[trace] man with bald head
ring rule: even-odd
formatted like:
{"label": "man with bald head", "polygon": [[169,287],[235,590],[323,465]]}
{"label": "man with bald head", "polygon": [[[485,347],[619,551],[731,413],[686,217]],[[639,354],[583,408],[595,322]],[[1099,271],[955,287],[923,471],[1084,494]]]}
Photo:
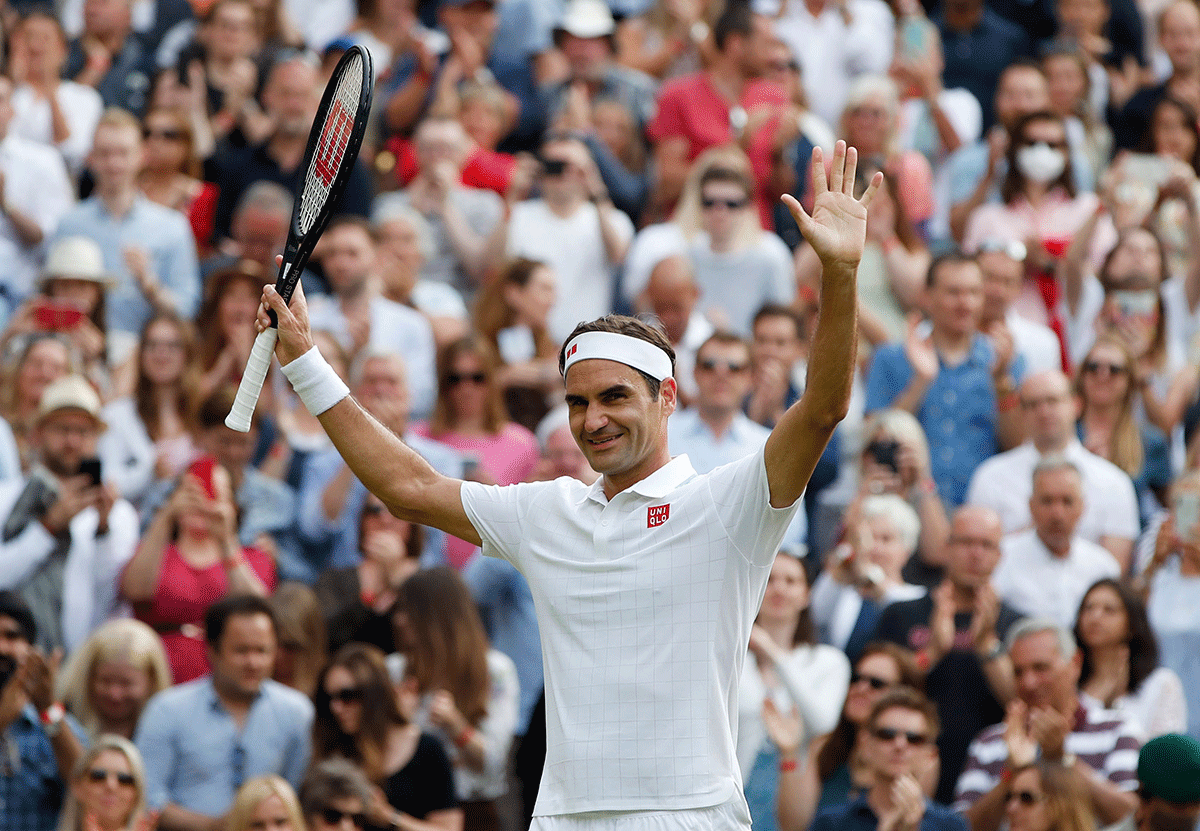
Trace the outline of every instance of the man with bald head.
{"label": "man with bald head", "polygon": [[688,407],[695,401],[698,391],[693,372],[697,350],[714,332],[713,326],[696,308],[701,293],[695,280],[690,260],[685,254],[675,254],[660,260],[651,271],[648,284],[640,296],[639,306],[648,310],[657,317],[676,354],[676,378],[679,384],[680,401],[683,407]]}
{"label": "man with bald head", "polygon": [[927,667],[926,694],[936,703],[944,729],[937,741],[941,763],[940,780],[935,798],[946,805],[952,801],[955,784],[966,760],[969,743],[980,730],[1003,719],[1005,703],[1013,697],[1012,666],[1002,645],[1009,629],[1020,617],[1016,611],[998,599],[989,582],[1000,558],[1002,530],[999,516],[991,508],[967,505],[954,512],[945,553],[945,579],[922,598],[890,604],[881,614],[874,638],[899,644],[917,653],[919,663]]}
{"label": "man with bald head", "polygon": [[1076,434],[1077,404],[1072,394],[1069,381],[1061,372],[1054,370],[1034,374],[1025,380],[1018,391],[1027,440],[1024,444],[989,459],[977,468],[968,487],[966,503],[991,507],[999,514],[1005,534],[1028,529],[1032,524],[1029,502],[1032,490],[1034,468],[1044,456],[1059,453],[1076,465],[1081,474],[1084,508],[1075,533],[1080,537],[1103,546],[1116,558],[1123,571],[1128,569],[1133,543],[1140,531],[1135,491],[1129,476],[1115,465],[1083,447]]}

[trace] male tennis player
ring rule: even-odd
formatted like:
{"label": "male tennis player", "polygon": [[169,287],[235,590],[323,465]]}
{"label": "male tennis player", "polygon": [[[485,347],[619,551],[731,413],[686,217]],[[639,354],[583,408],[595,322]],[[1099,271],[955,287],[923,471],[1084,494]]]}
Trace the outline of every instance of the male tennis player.
{"label": "male tennis player", "polygon": [[[821,451],[848,406],[856,333],[856,269],[864,247],[867,208],[882,178],[878,173],[861,199],[852,198],[857,153],[839,141],[828,180],[819,149],[813,153],[814,208],[811,216],[791,197],[783,197],[822,262],[821,316],[814,338],[806,393],[781,419],[761,452],[698,476],[685,457],[670,458],[666,423],[678,400],[671,346],[659,331],[630,318],[610,317],[579,325],[560,353],[573,435],[601,479],[589,487],[569,478],[497,488],[442,477],[360,407],[313,347],[301,290],[287,308],[271,286],[262,299],[279,316],[278,356],[296,392],[320,421],[351,468],[397,517],[443,529],[515,564],[531,585],[540,626],[546,677],[547,759],[534,817],[537,831],[650,831],[749,829],[750,823],[733,746],[737,683],[750,631],[778,545]],[[259,327],[266,328],[268,316],[260,309]]]}

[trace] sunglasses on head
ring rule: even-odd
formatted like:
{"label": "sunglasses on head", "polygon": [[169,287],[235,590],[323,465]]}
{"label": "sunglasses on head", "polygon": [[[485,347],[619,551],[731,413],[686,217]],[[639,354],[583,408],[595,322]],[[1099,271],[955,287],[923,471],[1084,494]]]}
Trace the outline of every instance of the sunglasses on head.
{"label": "sunglasses on head", "polygon": [[1096,374],[1103,370],[1110,375],[1124,374],[1128,369],[1125,365],[1093,360],[1088,360],[1082,366],[1083,373],[1092,374]]}
{"label": "sunglasses on head", "polygon": [[1032,806],[1041,800],[1041,796],[1025,789],[1021,791],[1014,791],[1009,794],[1008,800],[1017,799],[1023,806]]}
{"label": "sunglasses on head", "polygon": [[345,818],[349,818],[355,827],[360,828],[365,828],[367,821],[367,817],[365,813],[359,812],[347,812],[339,810],[335,808],[326,808],[321,811],[321,816],[324,822],[329,825],[340,825]]}
{"label": "sunglasses on head", "polygon": [[851,677],[851,685],[863,682],[867,683],[873,690],[880,691],[887,689],[892,686],[891,682],[880,678],[855,672]]}
{"label": "sunglasses on head", "polygon": [[740,363],[728,361],[720,361],[712,359],[703,359],[698,362],[699,367],[705,371],[713,372],[719,368],[723,368],[732,373],[739,373],[749,369],[749,363]]}
{"label": "sunglasses on head", "polygon": [[357,703],[363,700],[364,692],[361,688],[355,687],[349,687],[327,693],[331,701],[336,701],[345,704]]}
{"label": "sunglasses on head", "polygon": [[484,372],[476,372],[474,373],[452,373],[447,376],[447,380],[450,385],[457,385],[468,381],[477,384],[484,384],[488,378]]}
{"label": "sunglasses on head", "polygon": [[87,776],[90,781],[98,783],[108,781],[110,777],[115,777],[118,784],[122,786],[133,786],[135,783],[135,778],[131,773],[111,771],[103,768],[92,768],[87,771]]}
{"label": "sunglasses on head", "polygon": [[728,210],[738,210],[744,208],[748,203],[747,199],[736,200],[730,199],[714,199],[705,197],[701,199],[701,204],[704,209],[712,209],[718,206],[724,207]]}
{"label": "sunglasses on head", "polygon": [[907,743],[912,746],[921,746],[927,743],[929,740],[927,736],[921,733],[917,733],[899,730],[892,728],[880,727],[874,729],[872,732],[877,739],[883,742],[892,742],[899,737],[903,737]]}

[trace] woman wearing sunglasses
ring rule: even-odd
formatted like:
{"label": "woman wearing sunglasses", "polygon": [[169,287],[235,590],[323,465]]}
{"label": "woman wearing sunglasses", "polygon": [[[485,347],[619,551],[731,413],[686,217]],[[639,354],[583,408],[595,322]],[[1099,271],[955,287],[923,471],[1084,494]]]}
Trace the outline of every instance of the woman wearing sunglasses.
{"label": "woman wearing sunglasses", "polygon": [[318,679],[313,730],[313,759],[343,758],[360,767],[374,787],[362,808],[372,825],[415,831],[462,831],[463,813],[456,803],[451,765],[439,742],[402,714],[380,650],[370,645],[352,643],[340,649]]}
{"label": "woman wearing sunglasses", "polygon": [[299,804],[294,790],[286,780],[276,775],[264,775],[248,779],[238,791],[228,816],[226,831],[306,831]]}
{"label": "woman wearing sunglasses", "polygon": [[118,736],[107,734],[99,737],[78,762],[60,819],[58,831],[148,831],[154,827],[155,818],[147,813],[144,768],[140,753],[130,741]]}
{"label": "woman wearing sunglasses", "polygon": [[[919,689],[923,686],[923,677],[910,652],[893,643],[871,642],[866,645],[854,666],[840,719],[833,731],[812,741],[803,757],[799,758],[804,732],[799,718],[772,707],[764,709],[764,720],[769,737],[779,749],[778,826],[783,831],[799,831],[807,828],[818,810],[848,802],[870,786],[870,775],[860,735],[876,703],[888,692],[901,686]],[[938,777],[935,765],[931,777],[921,783],[928,794],[935,787]]]}
{"label": "woman wearing sunglasses", "polygon": [[1124,340],[1114,335],[1101,334],[1088,351],[1074,378],[1073,387],[1080,404],[1080,414],[1077,424],[1077,435],[1087,449],[1115,464],[1130,476],[1135,486],[1143,525],[1165,502],[1171,478],[1170,448],[1166,436],[1152,424],[1138,422],[1137,413],[1139,388],[1136,382],[1136,366],[1132,352]]}
{"label": "woman wearing sunglasses", "polygon": [[[438,358],[438,395],[429,422],[413,425],[414,432],[452,447],[463,455],[465,461],[464,478],[489,484],[506,485],[526,481],[536,467],[539,455],[537,441],[531,431],[509,420],[496,377],[496,358],[484,341],[472,336],[452,342],[440,352]],[[447,559],[455,568],[461,569],[474,552],[475,546],[451,536],[447,544]]]}
{"label": "woman wearing sunglasses", "polygon": [[1085,785],[1076,771],[1056,763],[1037,762],[1017,769],[1013,774],[1005,809],[1005,815],[1010,831],[1093,831],[1096,827]]}

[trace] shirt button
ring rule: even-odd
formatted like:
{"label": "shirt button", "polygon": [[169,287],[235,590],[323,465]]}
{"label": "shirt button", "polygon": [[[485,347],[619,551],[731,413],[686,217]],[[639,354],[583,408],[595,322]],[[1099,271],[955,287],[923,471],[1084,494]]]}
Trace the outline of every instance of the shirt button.
{"label": "shirt button", "polygon": [[603,519],[600,524],[605,527],[609,526],[611,520],[607,519]]}

